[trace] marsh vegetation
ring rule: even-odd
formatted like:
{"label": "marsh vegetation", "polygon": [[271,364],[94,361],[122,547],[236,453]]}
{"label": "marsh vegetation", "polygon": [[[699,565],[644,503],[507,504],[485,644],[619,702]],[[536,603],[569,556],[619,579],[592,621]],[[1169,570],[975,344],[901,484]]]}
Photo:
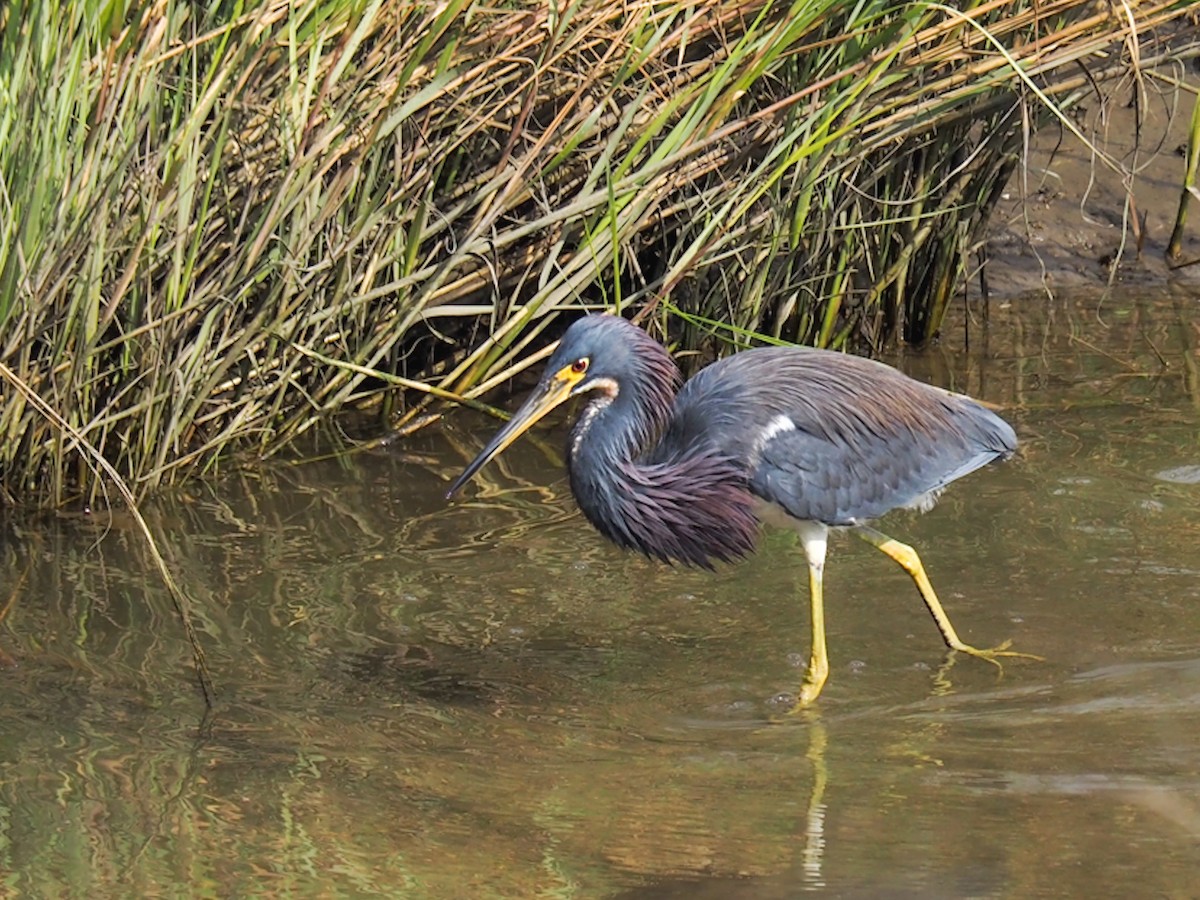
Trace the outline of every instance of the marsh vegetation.
{"label": "marsh vegetation", "polygon": [[417,429],[447,396],[471,401],[538,361],[562,314],[585,306],[629,309],[684,348],[761,338],[874,350],[894,338],[917,343],[937,333],[948,305],[973,267],[988,211],[1021,159],[1031,127],[1049,117],[1070,136],[1072,105],[1111,84],[1137,99],[1152,74],[1182,84],[1178,62],[1197,49],[1180,38],[1190,4],[1159,2],[1107,6],[1064,0],[957,5],[831,0],[508,4],[298,0],[192,3],[16,0],[0,9],[0,503],[51,506],[107,500],[94,459],[107,460],[135,497],[241,454],[273,457],[347,410],[378,416],[377,431]]}

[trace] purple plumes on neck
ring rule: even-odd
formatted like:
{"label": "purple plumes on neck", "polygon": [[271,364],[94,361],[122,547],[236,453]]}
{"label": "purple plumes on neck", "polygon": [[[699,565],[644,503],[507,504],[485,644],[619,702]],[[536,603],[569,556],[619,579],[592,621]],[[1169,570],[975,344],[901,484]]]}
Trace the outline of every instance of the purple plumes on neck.
{"label": "purple plumes on neck", "polygon": [[680,378],[678,369],[666,350],[640,331],[632,331],[631,364],[616,392],[597,397],[583,413],[571,436],[568,460],[572,491],[583,513],[598,530],[616,544],[661,560],[711,568],[715,560],[729,561],[743,557],[753,549],[760,528],[740,464],[707,445],[654,447],[666,431]]}

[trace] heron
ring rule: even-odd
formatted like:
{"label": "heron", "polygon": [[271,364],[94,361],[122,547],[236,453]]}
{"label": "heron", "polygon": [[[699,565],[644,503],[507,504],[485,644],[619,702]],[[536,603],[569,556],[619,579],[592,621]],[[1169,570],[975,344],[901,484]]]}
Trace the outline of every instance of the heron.
{"label": "heron", "polygon": [[1018,439],[1008,422],[969,397],[920,382],[881,362],[834,351],[797,346],[748,348],[704,367],[685,383],[669,351],[636,325],[617,315],[584,316],[568,326],[531,395],[450,486],[446,499],[453,497],[481,468],[555,408],[575,396],[590,396],[571,431],[566,452],[570,488],[580,510],[597,531],[619,546],[665,562],[713,569],[715,562],[733,562],[752,553],[763,525],[790,527],[798,534],[808,566],[811,634],[810,658],[793,708],[804,709],[817,699],[830,674],[825,632],[823,576],[830,530],[848,530],[893,559],[910,575],[949,649],[1000,664],[998,657],[1029,656],[1009,649],[1011,642],[981,650],[961,640],[935,592],[916,551],[873,527],[870,522],[899,507],[928,511],[949,483],[1015,452]]}

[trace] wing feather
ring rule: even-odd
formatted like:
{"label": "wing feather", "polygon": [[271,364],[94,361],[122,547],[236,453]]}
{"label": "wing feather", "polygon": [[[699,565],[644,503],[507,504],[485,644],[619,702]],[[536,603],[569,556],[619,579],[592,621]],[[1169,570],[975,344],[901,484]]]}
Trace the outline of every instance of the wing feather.
{"label": "wing feather", "polygon": [[679,397],[666,444],[673,447],[709,443],[744,467],[751,492],[784,508],[793,517],[835,524],[848,524],[873,519],[896,507],[923,506],[951,482],[1016,450],[1016,436],[1006,422],[968,397],[918,382],[883,364],[844,354],[801,348],[774,348],[746,351],[708,367],[687,383]]}

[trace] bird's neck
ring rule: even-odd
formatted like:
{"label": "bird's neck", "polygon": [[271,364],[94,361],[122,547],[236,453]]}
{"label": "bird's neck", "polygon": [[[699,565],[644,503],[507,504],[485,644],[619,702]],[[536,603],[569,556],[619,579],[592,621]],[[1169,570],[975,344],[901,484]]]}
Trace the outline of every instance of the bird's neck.
{"label": "bird's neck", "polygon": [[673,391],[660,398],[641,395],[627,384],[615,393],[599,397],[584,410],[571,436],[568,459],[572,491],[582,512],[597,529],[616,544],[665,561],[711,567],[714,560],[728,561],[744,556],[752,550],[759,530],[752,497],[746,488],[745,475],[734,462],[707,445],[681,446],[655,445],[669,421]]}

